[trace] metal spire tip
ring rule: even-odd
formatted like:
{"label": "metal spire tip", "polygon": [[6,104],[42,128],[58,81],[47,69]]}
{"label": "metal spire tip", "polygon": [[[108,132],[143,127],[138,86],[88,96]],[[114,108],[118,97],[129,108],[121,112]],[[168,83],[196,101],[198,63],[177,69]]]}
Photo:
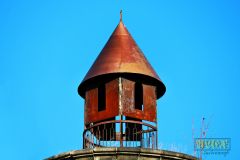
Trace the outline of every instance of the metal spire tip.
{"label": "metal spire tip", "polygon": [[122,21],[122,10],[120,10],[120,21]]}

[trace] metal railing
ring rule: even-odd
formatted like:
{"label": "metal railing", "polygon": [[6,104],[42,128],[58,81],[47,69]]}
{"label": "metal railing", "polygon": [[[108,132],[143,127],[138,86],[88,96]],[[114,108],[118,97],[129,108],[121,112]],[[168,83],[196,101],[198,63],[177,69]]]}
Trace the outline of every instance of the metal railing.
{"label": "metal railing", "polygon": [[140,121],[128,120],[114,120],[110,121],[106,121],[94,124],[85,129],[83,133],[83,148],[105,147],[135,147],[146,148],[157,149],[157,128],[154,126]]}

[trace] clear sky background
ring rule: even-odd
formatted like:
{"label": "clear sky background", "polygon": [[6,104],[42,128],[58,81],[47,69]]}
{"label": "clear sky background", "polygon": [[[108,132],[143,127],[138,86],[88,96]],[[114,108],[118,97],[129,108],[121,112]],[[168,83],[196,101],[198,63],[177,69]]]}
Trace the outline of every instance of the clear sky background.
{"label": "clear sky background", "polygon": [[199,137],[202,117],[205,117],[209,127],[206,137],[223,138],[231,138],[231,150],[226,157],[220,155],[206,156],[205,159],[228,160],[239,159],[240,128],[239,124],[240,76],[240,2],[236,0],[171,0],[139,1],[133,0],[129,1],[123,0],[90,1],[68,0],[44,0],[28,1],[0,0],[0,147],[1,159],[8,160],[39,160],[63,152],[82,148],[83,116],[83,99],[77,94],[77,87],[101,50],[119,21],[119,11],[123,8],[123,20],[126,26],[148,59],[167,87],[166,93],[158,102],[158,116],[159,142],[162,149],[176,150],[193,155],[192,128],[192,122],[194,118],[195,137]]}

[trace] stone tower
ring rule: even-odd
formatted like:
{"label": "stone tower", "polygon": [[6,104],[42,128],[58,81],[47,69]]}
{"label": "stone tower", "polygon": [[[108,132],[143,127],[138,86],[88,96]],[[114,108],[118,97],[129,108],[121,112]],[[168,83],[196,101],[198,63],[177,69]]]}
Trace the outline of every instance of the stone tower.
{"label": "stone tower", "polygon": [[73,160],[98,159],[108,160],[113,159],[129,160],[138,159],[159,159],[164,160],[181,159],[194,160],[197,158],[185,154],[167,151],[158,150],[157,117],[157,110],[156,101],[164,94],[166,90],[165,86],[144,55],[122,22],[122,14],[120,21],[104,47],[88,72],[78,88],[79,95],[85,100],[84,113],[84,124],[85,128],[83,134],[83,150],[72,151],[60,154],[49,158],[49,160],[63,160],[69,159]]}

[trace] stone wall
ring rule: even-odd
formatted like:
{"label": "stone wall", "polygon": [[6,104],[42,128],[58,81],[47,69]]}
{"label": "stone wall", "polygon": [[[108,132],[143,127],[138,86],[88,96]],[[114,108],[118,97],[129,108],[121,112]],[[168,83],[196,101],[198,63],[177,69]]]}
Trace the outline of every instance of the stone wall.
{"label": "stone wall", "polygon": [[46,159],[47,160],[198,160],[197,158],[190,155],[185,154],[176,152],[161,150],[157,150],[138,148],[104,148],[100,147],[98,148],[90,149],[78,150],[62,153],[51,157]]}

